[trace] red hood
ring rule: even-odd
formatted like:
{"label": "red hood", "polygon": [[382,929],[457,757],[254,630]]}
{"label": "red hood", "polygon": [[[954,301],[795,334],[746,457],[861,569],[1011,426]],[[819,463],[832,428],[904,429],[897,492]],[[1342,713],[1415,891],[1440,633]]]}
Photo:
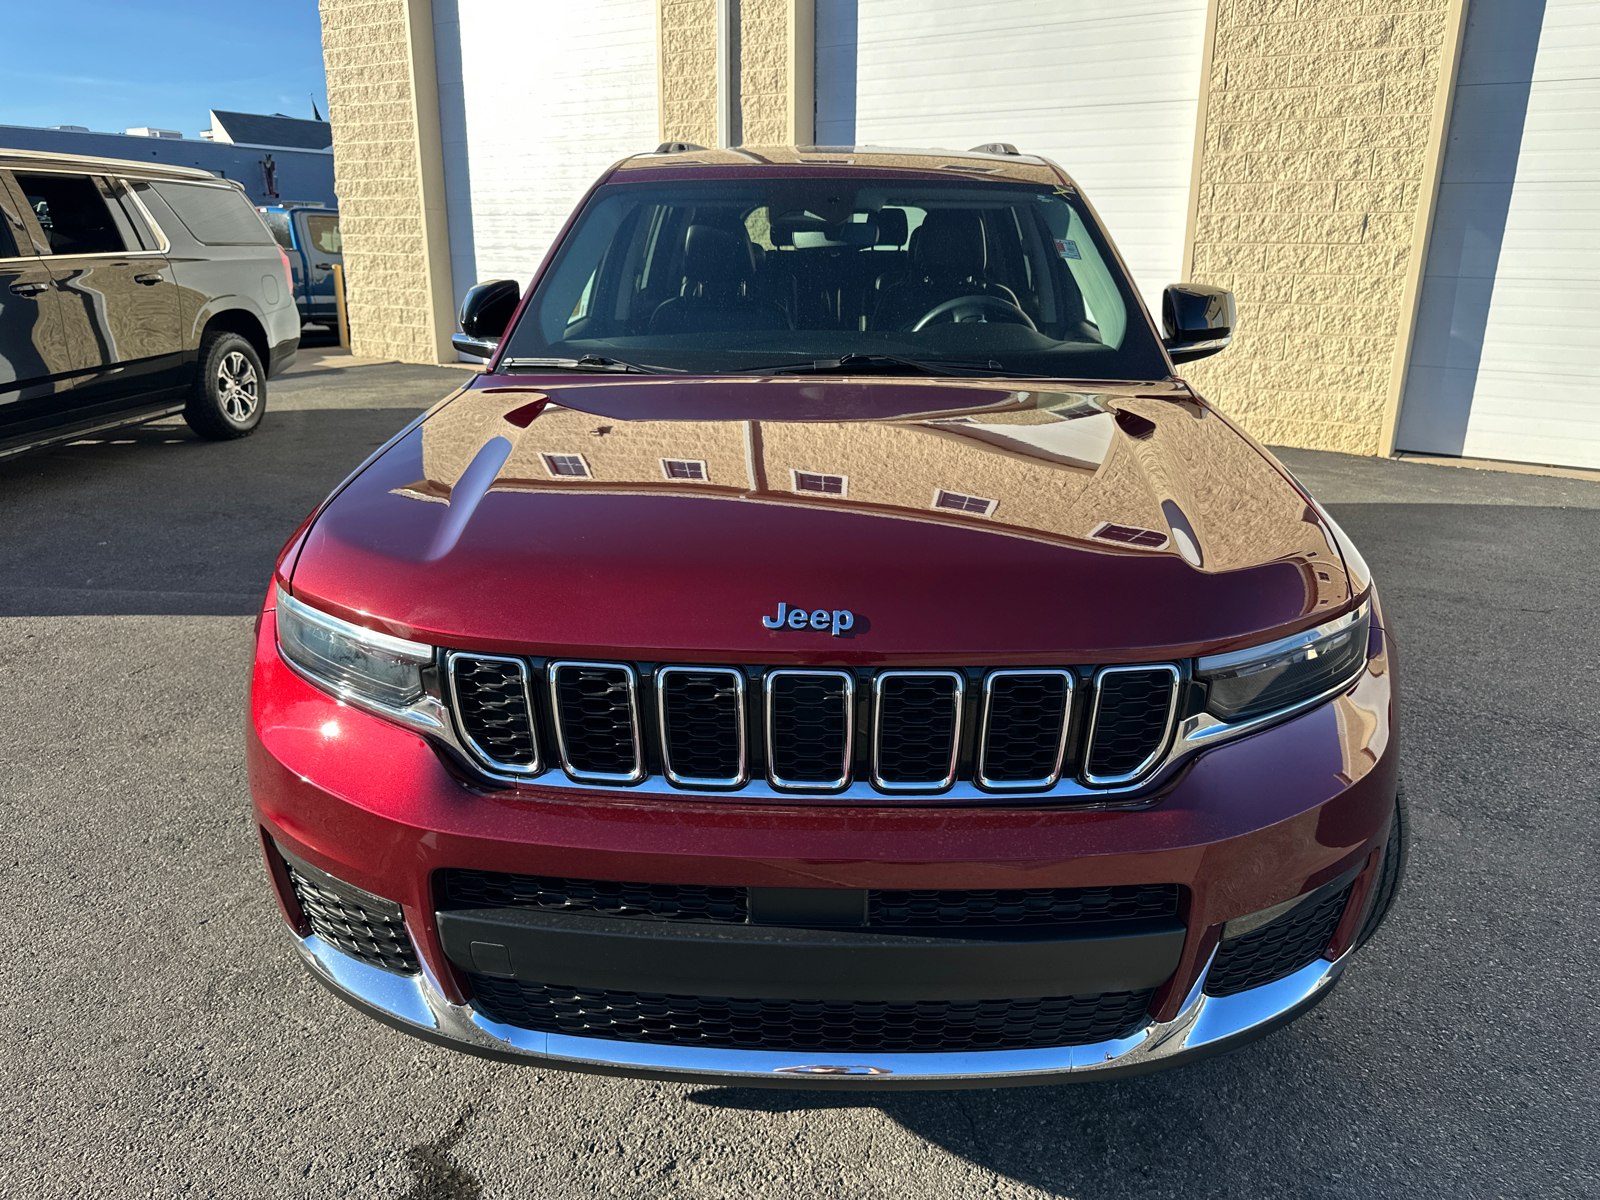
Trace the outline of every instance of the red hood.
{"label": "red hood", "polygon": [[[1345,605],[1351,594],[1337,549],[1301,496],[1252,445],[1178,384],[1029,390],[970,380],[664,379],[539,380],[483,377],[376,460],[334,499],[312,528],[292,572],[293,594],[361,623],[426,642],[468,649],[648,660],[832,663],[1069,663],[1185,657],[1308,625]],[[779,606],[852,611],[848,634],[763,626]],[[798,473],[843,477],[842,495],[806,492]],[[699,464],[703,479],[670,478],[665,459]],[[555,455],[580,464],[586,475],[562,475]]]}

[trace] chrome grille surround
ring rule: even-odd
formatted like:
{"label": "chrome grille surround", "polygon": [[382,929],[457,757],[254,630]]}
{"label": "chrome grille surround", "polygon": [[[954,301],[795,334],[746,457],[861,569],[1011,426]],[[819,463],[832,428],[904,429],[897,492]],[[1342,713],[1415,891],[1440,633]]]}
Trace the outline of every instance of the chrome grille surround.
{"label": "chrome grille surround", "polygon": [[[779,790],[822,792],[835,791],[849,786],[855,737],[855,678],[850,671],[836,670],[778,669],[767,672],[764,682],[764,722],[768,783]],[[787,679],[830,679],[838,681],[841,690],[844,721],[843,738],[844,747],[838,777],[824,781],[788,780],[778,775],[776,767],[777,743],[773,708],[776,688]]]}
{"label": "chrome grille surround", "polygon": [[[531,673],[525,660],[508,656],[451,651],[445,658],[452,713],[458,734],[464,747],[486,767],[509,775],[531,777],[542,773],[546,768],[540,749],[531,682]],[[458,687],[457,672],[458,664],[465,660],[494,663],[516,668],[520,676],[532,750],[532,761],[525,764],[511,763],[492,754],[468,733],[463,713],[463,703]]]}
{"label": "chrome grille surround", "polygon": [[[746,686],[744,672],[735,668],[672,666],[658,669],[655,673],[656,699],[660,756],[664,775],[675,786],[690,788],[737,788],[747,783],[749,778],[749,752],[746,722]],[[672,760],[672,740],[669,728],[669,706],[668,685],[672,675],[686,674],[725,677],[732,681],[735,694],[736,730],[738,745],[738,770],[732,777],[706,777],[685,775],[675,771]]]}
{"label": "chrome grille surround", "polygon": [[[1072,712],[1076,689],[1076,675],[1068,670],[1019,668],[994,670],[987,673],[983,683],[983,711],[975,776],[977,784],[988,790],[1002,791],[1040,790],[1054,787],[1060,780],[1063,769],[1068,737],[1072,724]],[[1060,678],[1063,689],[1062,720],[1057,738],[1053,769],[1047,776],[1019,781],[993,779],[988,772],[991,746],[991,722],[995,705],[994,686],[997,680],[1023,677]]]}
{"label": "chrome grille surround", "polygon": [[[1159,663],[1100,668],[1095,674],[1092,707],[1082,757],[1081,778],[1087,785],[1101,787],[1129,783],[1140,778],[1161,761],[1172,738],[1182,678],[1179,668],[1172,664]],[[1149,754],[1133,770],[1115,775],[1097,775],[1090,770],[1103,698],[1103,682],[1120,674],[1168,673],[1171,679],[1165,722],[1160,737]]]}
{"label": "chrome grille surround", "polygon": [[[955,783],[960,755],[966,680],[960,672],[952,670],[882,670],[873,679],[873,726],[871,760],[871,780],[874,786],[885,791],[927,792],[946,790]],[[950,734],[950,752],[946,771],[941,778],[929,780],[890,780],[884,777],[883,760],[885,684],[895,680],[949,680],[951,684],[952,726]]]}
{"label": "chrome grille surround", "polygon": [[[576,782],[630,785],[644,781],[647,772],[641,735],[638,698],[638,676],[634,668],[626,663],[579,660],[558,660],[550,662],[547,669],[551,710],[563,771]],[[574,767],[570,759],[566,726],[567,718],[560,693],[561,673],[570,670],[585,670],[622,673],[625,678],[634,768],[628,772],[600,772]]]}

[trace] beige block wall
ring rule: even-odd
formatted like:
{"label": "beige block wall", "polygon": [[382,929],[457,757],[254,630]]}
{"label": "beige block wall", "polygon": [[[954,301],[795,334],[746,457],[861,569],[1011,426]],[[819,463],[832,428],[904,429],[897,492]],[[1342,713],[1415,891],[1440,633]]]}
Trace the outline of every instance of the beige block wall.
{"label": "beige block wall", "polygon": [[716,0],[658,0],[658,98],[662,141],[683,141],[707,147],[717,146],[717,69]]}
{"label": "beige block wall", "polygon": [[334,147],[335,192],[339,196],[352,350],[358,356],[426,363],[455,361],[448,342],[453,323],[430,3],[426,0],[320,0],[323,46]]}
{"label": "beige block wall", "polygon": [[789,0],[741,0],[741,74],[742,144],[751,145],[781,144],[789,140]]}
{"label": "beige block wall", "polygon": [[1235,291],[1240,329],[1229,351],[1183,369],[1206,395],[1265,442],[1366,454],[1388,454],[1434,196],[1442,132],[1460,39],[1461,0],[1216,0],[1208,92],[1203,98],[1192,215],[1191,278]]}

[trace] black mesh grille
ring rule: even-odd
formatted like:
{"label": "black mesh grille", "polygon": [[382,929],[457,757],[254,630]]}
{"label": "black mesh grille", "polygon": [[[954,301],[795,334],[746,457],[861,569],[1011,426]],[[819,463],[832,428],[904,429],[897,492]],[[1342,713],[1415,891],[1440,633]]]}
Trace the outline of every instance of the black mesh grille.
{"label": "black mesh grille", "polygon": [[629,777],[638,771],[629,671],[620,667],[565,665],[556,669],[554,688],[566,764],[576,773]]}
{"label": "black mesh grille", "polygon": [[741,774],[741,695],[736,674],[728,671],[691,671],[674,669],[664,675],[661,692],[666,740],[665,752],[672,771],[681,778],[707,780],[737,780]]}
{"label": "black mesh grille", "polygon": [[587,915],[677,921],[744,923],[747,917],[746,891],[743,887],[615,882],[524,875],[451,868],[440,872],[440,897],[447,906],[458,908],[517,908],[572,912]]}
{"label": "black mesh grille", "polygon": [[1098,705],[1087,760],[1087,775],[1101,778],[1118,777],[1132,772],[1160,748],[1166,737],[1169,713],[1175,681],[1170,671],[1162,669],[1108,672],[1099,685]]}
{"label": "black mesh grille", "polygon": [[798,784],[835,784],[848,773],[849,689],[843,676],[816,674],[786,674],[775,675],[770,681],[770,706],[771,770],[775,779]]}
{"label": "black mesh grille", "polygon": [[986,780],[996,784],[1040,783],[1051,780],[1056,772],[1070,696],[1067,677],[1060,674],[999,675],[991,681],[989,689],[986,742],[983,751],[982,773]]}
{"label": "black mesh grille", "polygon": [[524,767],[534,766],[537,757],[528,698],[526,666],[517,660],[459,656],[452,659],[451,665],[457,712],[464,733],[488,759],[497,764]]}
{"label": "black mesh grille", "polygon": [[1214,996],[1230,995],[1283,978],[1310,964],[1323,954],[1332,939],[1350,894],[1349,886],[1324,896],[1320,901],[1303,903],[1288,913],[1243,936],[1220,945],[1206,980],[1205,992]]}
{"label": "black mesh grille", "polygon": [[889,927],[1051,925],[1176,916],[1180,892],[1176,883],[1075,888],[975,891],[936,890],[870,891],[868,899],[868,925]]}
{"label": "black mesh grille", "polygon": [[1144,1024],[1153,990],[1071,997],[970,1001],[814,1001],[657,995],[545,985],[474,975],[470,977],[477,1007],[494,1021],[538,1031],[634,1042],[745,1049],[879,1053],[995,1050],[1082,1045],[1130,1035]]}
{"label": "black mesh grille", "polygon": [[394,973],[415,974],[419,969],[399,905],[356,888],[310,867],[285,859],[295,896],[314,934],[341,951],[368,964]]}
{"label": "black mesh grille", "polygon": [[880,780],[888,784],[937,784],[951,774],[958,728],[958,691],[956,678],[946,675],[889,675],[879,682],[876,740],[876,771]]}

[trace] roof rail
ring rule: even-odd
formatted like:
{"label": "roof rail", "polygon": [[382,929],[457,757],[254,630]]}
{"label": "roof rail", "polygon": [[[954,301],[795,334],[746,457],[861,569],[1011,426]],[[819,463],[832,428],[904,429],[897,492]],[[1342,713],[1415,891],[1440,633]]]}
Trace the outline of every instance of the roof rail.
{"label": "roof rail", "polygon": [[968,153],[982,153],[998,155],[1019,156],[1020,152],[1014,144],[1002,142],[993,142],[979,145],[971,148]]}
{"label": "roof rail", "polygon": [[687,152],[702,151],[707,148],[697,144],[678,141],[661,143],[653,153],[660,154],[674,154]]}

